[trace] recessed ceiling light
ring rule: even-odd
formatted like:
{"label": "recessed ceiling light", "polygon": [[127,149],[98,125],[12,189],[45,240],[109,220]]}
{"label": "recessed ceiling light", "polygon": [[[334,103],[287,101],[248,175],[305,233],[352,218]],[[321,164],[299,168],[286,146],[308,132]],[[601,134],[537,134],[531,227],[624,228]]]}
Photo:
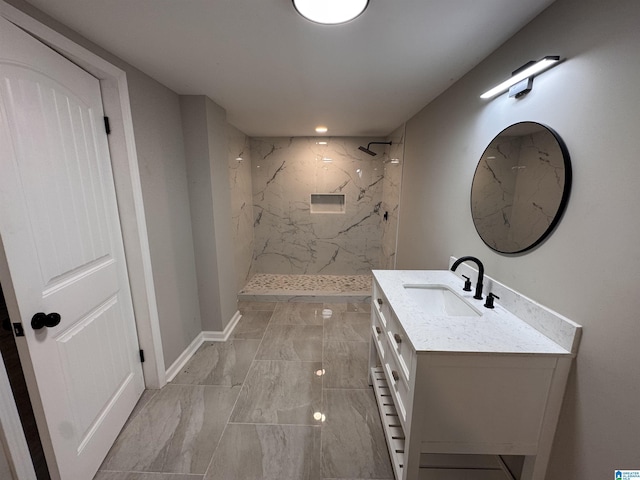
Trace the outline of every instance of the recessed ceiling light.
{"label": "recessed ceiling light", "polygon": [[368,0],[293,0],[293,4],[297,11],[304,17],[313,22],[323,24],[339,24],[347,22],[359,16],[366,8],[368,4]]}
{"label": "recessed ceiling light", "polygon": [[326,133],[328,130],[329,129],[325,126],[317,126],[315,129],[316,132],[319,133]]}

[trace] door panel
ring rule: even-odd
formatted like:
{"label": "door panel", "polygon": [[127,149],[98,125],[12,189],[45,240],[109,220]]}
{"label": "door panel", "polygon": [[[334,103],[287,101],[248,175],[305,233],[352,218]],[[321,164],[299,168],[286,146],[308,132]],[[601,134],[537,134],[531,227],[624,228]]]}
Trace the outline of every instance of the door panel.
{"label": "door panel", "polygon": [[[45,425],[39,425],[41,432],[47,432],[54,456],[48,459],[52,476],[71,480],[92,478],[134,406],[144,387],[114,187],[105,131],[99,81],[5,20],[0,18],[0,194],[0,232],[26,340],[18,343],[23,358],[28,358],[32,364],[37,390],[29,393],[41,400]],[[36,312],[59,312],[61,320],[57,326],[32,329],[30,322]]]}

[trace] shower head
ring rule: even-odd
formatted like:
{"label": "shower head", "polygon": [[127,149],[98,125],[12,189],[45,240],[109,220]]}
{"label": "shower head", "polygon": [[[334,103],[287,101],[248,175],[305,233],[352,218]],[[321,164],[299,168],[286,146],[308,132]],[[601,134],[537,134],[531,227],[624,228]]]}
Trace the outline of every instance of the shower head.
{"label": "shower head", "polygon": [[371,151],[369,147],[374,144],[392,145],[391,141],[387,142],[371,142],[366,146],[368,147],[359,146],[359,150],[360,150],[372,156],[376,156],[377,154],[378,153]]}

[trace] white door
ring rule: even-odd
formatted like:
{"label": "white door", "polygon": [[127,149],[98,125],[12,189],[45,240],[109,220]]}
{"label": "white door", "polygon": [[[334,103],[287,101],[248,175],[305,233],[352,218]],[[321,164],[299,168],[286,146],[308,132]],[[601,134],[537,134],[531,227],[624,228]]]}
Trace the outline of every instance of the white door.
{"label": "white door", "polygon": [[[0,235],[25,337],[17,339],[22,359],[31,361],[36,388],[29,386],[38,411],[40,398],[45,419],[38,422],[52,476],[66,480],[87,480],[92,478],[144,389],[135,325],[104,123],[100,88],[98,80],[5,20],[0,18]],[[39,323],[52,325],[32,328],[32,319],[36,313],[42,313]]]}

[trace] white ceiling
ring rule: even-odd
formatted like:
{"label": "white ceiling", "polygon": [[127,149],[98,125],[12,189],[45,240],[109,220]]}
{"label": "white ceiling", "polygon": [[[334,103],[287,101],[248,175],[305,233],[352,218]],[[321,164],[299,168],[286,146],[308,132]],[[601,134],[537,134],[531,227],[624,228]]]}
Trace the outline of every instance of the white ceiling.
{"label": "white ceiling", "polygon": [[390,133],[472,68],[555,0],[371,0],[365,13],[348,24],[327,26],[311,23],[297,14],[290,0],[27,0],[33,5],[156,79],[179,94],[205,94],[227,110],[228,121],[250,136],[314,136],[314,127],[322,123],[329,127],[328,136],[378,136]]}

